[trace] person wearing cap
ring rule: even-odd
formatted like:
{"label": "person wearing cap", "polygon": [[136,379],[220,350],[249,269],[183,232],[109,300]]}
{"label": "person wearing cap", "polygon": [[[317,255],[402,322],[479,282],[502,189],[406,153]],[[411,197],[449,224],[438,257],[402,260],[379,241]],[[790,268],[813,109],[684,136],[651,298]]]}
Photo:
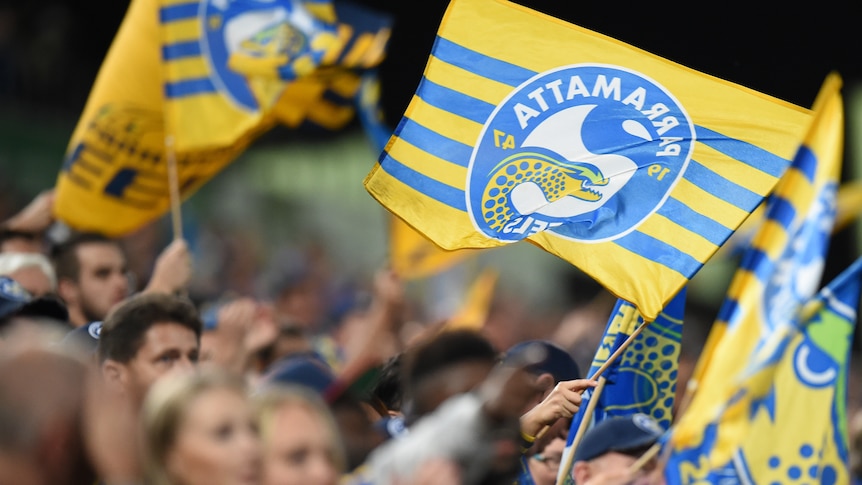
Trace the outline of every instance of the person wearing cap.
{"label": "person wearing cap", "polygon": [[313,391],[322,398],[327,405],[335,420],[344,447],[347,472],[352,471],[362,464],[371,452],[383,442],[384,436],[373,428],[373,423],[380,417],[380,411],[371,406],[372,400],[361,390],[354,387],[345,387],[348,383],[342,382],[320,355],[315,352],[290,356],[276,363],[263,378],[258,389],[265,390],[272,387],[289,386],[299,386]]}
{"label": "person wearing cap", "polygon": [[56,292],[56,275],[50,261],[45,255],[37,253],[5,252],[0,254],[0,276],[7,276],[15,280],[33,296],[38,297]]}
{"label": "person wearing cap", "polygon": [[0,329],[4,329],[17,321],[22,321],[26,320],[39,322],[46,321],[51,324],[62,325],[66,322],[68,315],[66,308],[60,300],[50,295],[35,298],[16,281],[6,276],[0,276]]}
{"label": "person wearing cap", "polygon": [[[598,423],[587,432],[576,449],[573,460],[573,474],[576,485],[623,483],[639,483],[640,478],[632,482],[636,478],[628,475],[629,468],[648,450],[657,442],[664,432],[660,425],[647,415],[638,413],[633,415],[609,418]],[[651,461],[642,468],[641,472],[650,472],[655,466],[655,462]]]}
{"label": "person wearing cap", "polygon": [[[126,256],[119,242],[97,233],[79,233],[52,248],[51,256],[57,279],[57,292],[68,307],[71,325],[76,328],[97,321],[104,321],[109,311],[128,297],[134,289],[130,285],[130,274],[128,270]],[[153,273],[143,293],[174,293],[185,288],[191,276],[191,258],[185,241],[177,238],[158,255]]]}
{"label": "person wearing cap", "polygon": [[564,447],[570,418],[576,414],[580,406],[583,391],[596,385],[595,381],[581,379],[580,369],[569,353],[553,343],[543,340],[529,340],[515,345],[508,350],[504,356],[504,361],[513,361],[526,355],[530,352],[537,352],[540,358],[525,368],[534,380],[536,387],[542,391],[529,403],[520,420],[522,440],[521,473],[517,481],[518,485],[550,485],[554,483],[560,460],[555,458]]}

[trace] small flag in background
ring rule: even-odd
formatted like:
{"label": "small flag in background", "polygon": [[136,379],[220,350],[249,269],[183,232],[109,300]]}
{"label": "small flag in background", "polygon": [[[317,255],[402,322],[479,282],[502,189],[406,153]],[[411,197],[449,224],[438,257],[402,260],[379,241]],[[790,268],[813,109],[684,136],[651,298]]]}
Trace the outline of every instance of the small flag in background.
{"label": "small flag in background", "polygon": [[[372,67],[382,60],[389,35],[389,19],[370,15],[356,20],[364,25],[369,18],[377,18],[374,33],[348,27],[351,18],[336,18],[337,11],[330,0],[251,0],[242,2],[179,0],[133,0],[105,59],[72,137],[57,181],[55,211],[57,218],[77,230],[101,232],[109,236],[125,236],[165,213],[170,207],[166,158],[169,151],[175,154],[181,197],[188,197],[240,155],[256,138],[281,122],[295,129],[307,118],[333,129],[343,128],[354,116],[354,108],[342,108],[326,100],[328,90],[350,99],[358,87],[358,75],[347,70],[348,76],[332,78],[323,72],[343,65],[347,69]],[[287,87],[314,76],[314,95],[293,106]],[[346,6],[345,15],[355,12]]]}
{"label": "small flag in background", "polygon": [[476,278],[468,290],[460,307],[447,322],[443,329],[445,331],[467,329],[478,331],[483,327],[487,320],[492,303],[499,275],[497,271],[489,268],[482,271]]}
{"label": "small flag in background", "polygon": [[705,352],[694,376],[693,397],[674,428],[669,444],[672,453],[668,468],[669,483],[686,483],[701,479],[716,482],[724,477],[733,454],[747,436],[752,412],[768,393],[779,361],[799,317],[800,309],[814,294],[820,282],[835,217],[835,196],[843,149],[843,118],[840,77],[834,73],[825,80],[814,106],[815,116],[791,166],[767,201],[764,222],[743,257],[715,323]]}
{"label": "small flag in background", "polygon": [[299,0],[220,2],[177,0],[161,0],[158,17],[162,40],[160,44],[166,127],[176,141],[176,149],[180,152],[208,147],[228,145],[264,121],[290,81],[309,75],[320,65],[327,50],[334,49],[338,43],[335,24],[317,18],[309,12]]}
{"label": "small flag in background", "polygon": [[486,0],[452,0],[445,15],[419,87],[380,160],[367,177],[364,186],[379,202],[445,249],[496,247],[526,239],[574,264],[618,297],[635,304],[646,320],[652,320],[773,188],[787,166],[810,119],[810,111],[684,67],[612,39],[506,1]]}
{"label": "small flag in background", "polygon": [[358,112],[362,116],[362,97],[368,93],[363,88],[364,79],[375,76],[375,69],[384,61],[394,19],[387,14],[347,2],[341,1],[335,3],[335,15],[339,19],[337,25],[338,47],[329,50],[322,60],[322,66],[312,74],[289,84],[273,111],[280,123],[290,128],[335,131],[343,128],[353,121]]}
{"label": "small flag in background", "polygon": [[[629,344],[627,349],[601,374],[607,381],[598,397],[598,402],[586,426],[590,427],[594,424],[610,417],[625,416],[641,413],[651,416],[667,431],[672,421],[687,289],[684,287],[661,312],[656,320],[651,323]],[[618,299],[587,376],[593,376],[624,343],[644,321],[634,306],[627,302]],[[579,428],[586,418],[586,411],[594,391],[589,389],[583,394],[581,407],[573,419],[567,438],[567,444],[564,450],[562,463],[568,463],[567,457],[574,453],[573,442]],[[561,465],[556,482],[561,483],[571,471]]]}

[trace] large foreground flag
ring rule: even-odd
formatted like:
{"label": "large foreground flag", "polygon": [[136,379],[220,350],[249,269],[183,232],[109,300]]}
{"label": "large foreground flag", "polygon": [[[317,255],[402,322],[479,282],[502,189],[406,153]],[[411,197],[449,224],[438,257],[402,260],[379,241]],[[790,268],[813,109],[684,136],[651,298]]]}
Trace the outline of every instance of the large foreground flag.
{"label": "large foreground flag", "polygon": [[[466,249],[454,250],[445,250],[411,227],[395,215],[388,214],[388,235],[389,245],[388,260],[393,270],[404,280],[411,280],[429,277],[440,273],[462,262],[477,253],[477,250]],[[357,97],[357,115],[365,133],[375,153],[382,153],[392,133],[391,128],[386,124],[383,110],[380,104],[381,84],[376,72],[370,71],[363,74]]]}
{"label": "large foreground flag", "polygon": [[[589,427],[607,418],[642,413],[650,416],[667,431],[672,422],[687,289],[684,287],[663,310],[656,319],[631,341],[622,353],[602,374],[606,381],[592,415],[584,426]],[[632,304],[618,299],[586,377],[592,377],[644,322],[636,308]],[[591,388],[583,394],[580,409],[572,420],[557,480],[561,484],[570,477],[569,456],[574,452],[573,441],[586,416],[586,411],[595,391]]]}
{"label": "large foreground flag", "polygon": [[685,67],[607,37],[503,0],[452,0],[443,19],[421,82],[394,135],[364,184],[374,198],[445,249],[494,247],[526,239],[578,266],[620,298],[635,304],[646,320],[654,320],[664,306],[708,260],[773,187],[786,169],[811,117],[808,110]]}
{"label": "large foreground flag", "polygon": [[765,221],[742,258],[698,365],[689,389],[693,397],[676,425],[670,442],[674,457],[668,468],[682,484],[701,479],[719,480],[714,471],[724,468],[748,432],[752,405],[763,400],[768,393],[776,367],[796,323],[801,307],[812,298],[820,282],[835,217],[836,187],[840,171],[843,142],[843,118],[840,77],[832,73],[826,80],[815,102],[815,117],[791,167],[768,199],[765,210]]}

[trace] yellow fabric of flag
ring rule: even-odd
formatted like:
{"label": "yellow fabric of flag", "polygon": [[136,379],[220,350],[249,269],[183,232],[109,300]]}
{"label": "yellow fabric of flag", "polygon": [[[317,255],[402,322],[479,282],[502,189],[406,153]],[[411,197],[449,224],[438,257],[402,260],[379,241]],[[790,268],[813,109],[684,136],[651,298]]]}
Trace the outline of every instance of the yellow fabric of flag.
{"label": "yellow fabric of flag", "polygon": [[395,216],[390,216],[390,248],[389,261],[394,271],[404,280],[421,279],[439,273],[456,265],[471,256],[475,255],[476,251],[468,249],[456,250],[444,250]]}
{"label": "yellow fabric of flag", "polygon": [[[346,17],[341,19],[331,0],[282,0],[238,2],[191,0],[133,0],[104,60],[84,110],[73,133],[56,184],[55,216],[76,230],[100,232],[109,236],[124,236],[164,214],[170,206],[167,166],[168,157],[175,157],[180,197],[185,199],[240,155],[257,137],[280,123],[297,129],[305,120],[332,130],[343,128],[355,115],[353,98],[359,87],[359,76],[350,69],[377,65],[383,58],[392,19],[354,7],[340,7]],[[343,106],[324,98],[328,92],[344,100]]]}
{"label": "yellow fabric of flag", "polygon": [[483,327],[487,320],[499,275],[496,270],[488,268],[482,271],[471,285],[461,306],[445,324],[443,331],[459,330],[466,329],[478,331]]}
{"label": "yellow fabric of flag", "polygon": [[[57,181],[55,216],[77,230],[101,232],[109,236],[121,236],[133,231],[167,211],[169,207],[168,184],[165,143],[166,138],[159,23],[159,2],[155,0],[133,0],[103,63],[81,117],[72,135],[64,162]],[[255,132],[251,132],[230,144],[176,155],[181,192],[187,196],[241,153],[258,133],[268,128],[261,125]]]}
{"label": "yellow fabric of flag", "polygon": [[841,166],[843,143],[843,110],[840,92],[841,78],[832,73],[823,84],[814,106],[815,116],[791,166],[767,201],[764,222],[751,242],[734,277],[694,376],[694,394],[675,428],[670,441],[675,460],[671,468],[682,484],[699,480],[718,481],[717,471],[726,466],[749,432],[752,411],[748,408],[768,394],[785,341],[798,319],[803,305],[813,297],[819,284],[835,218],[837,185]]}
{"label": "yellow fabric of flag", "polygon": [[618,297],[636,305],[646,320],[654,320],[664,306],[718,249],[772,189],[786,168],[811,118],[810,111],[680,65],[605,36],[504,0],[453,0],[445,14],[420,85],[380,160],[366,178],[365,187],[379,202],[444,249],[497,247],[525,239],[574,264]]}

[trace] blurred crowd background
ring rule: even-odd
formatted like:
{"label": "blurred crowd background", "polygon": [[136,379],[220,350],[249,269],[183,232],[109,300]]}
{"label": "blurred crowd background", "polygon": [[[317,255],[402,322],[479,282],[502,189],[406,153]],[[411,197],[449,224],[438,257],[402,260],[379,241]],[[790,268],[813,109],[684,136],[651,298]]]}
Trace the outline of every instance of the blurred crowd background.
{"label": "blurred crowd background", "polygon": [[[378,156],[356,122],[340,133],[297,133],[281,128],[271,131],[183,205],[184,233],[196,260],[190,295],[201,302],[229,293],[266,297],[281,285],[306,278],[308,291],[321,295],[320,308],[337,313],[360,303],[371,274],[387,262],[387,213],[365,191],[361,182]],[[862,172],[862,90],[862,65],[853,51],[859,44],[849,2],[827,1],[798,10],[785,4],[781,10],[754,14],[744,2],[724,2],[705,11],[683,2],[623,4],[610,8],[605,2],[518,2],[702,71],[803,106],[809,106],[826,74],[834,68],[844,77],[848,122],[843,180],[856,180]],[[53,187],[67,143],[103,59],[129,2],[100,0],[88,2],[29,0],[0,5],[0,221],[21,208],[40,191]],[[500,273],[495,301],[486,328],[500,349],[527,338],[544,338],[556,334],[557,340],[585,342],[582,363],[587,366],[596,345],[579,335],[579,318],[603,322],[615,299],[568,263],[524,243],[487,251],[440,275],[409,283],[408,289],[425,321],[447,317],[460,304],[465,288],[484,267],[495,267]],[[440,0],[419,2],[366,0],[359,3],[388,12],[396,18],[388,55],[380,69],[384,115],[391,127],[397,123],[415,89],[447,2]],[[708,264],[690,284],[686,337],[692,350],[702,343],[738,262],[718,259]],[[125,239],[132,269],[143,286],[159,249],[173,238],[170,221],[164,218]],[[823,281],[829,281],[859,255],[862,239],[858,222],[834,236]],[[707,26],[697,20],[700,14],[712,16]],[[594,339],[601,334],[603,324],[595,326]],[[857,334],[856,351],[862,349]]]}

